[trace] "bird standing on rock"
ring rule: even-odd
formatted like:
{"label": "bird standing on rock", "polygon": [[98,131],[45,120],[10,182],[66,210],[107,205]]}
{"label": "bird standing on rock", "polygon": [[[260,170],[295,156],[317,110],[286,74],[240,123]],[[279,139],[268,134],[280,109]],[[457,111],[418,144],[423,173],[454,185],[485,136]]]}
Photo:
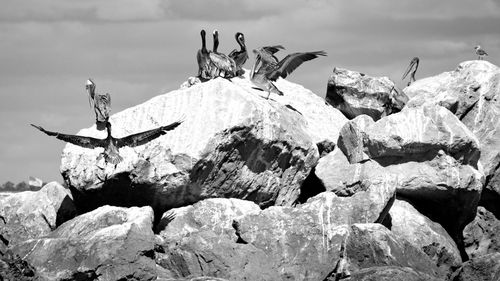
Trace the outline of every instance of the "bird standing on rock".
{"label": "bird standing on rock", "polygon": [[218,52],[219,39],[218,38],[218,31],[214,29],[213,36],[214,43],[213,47],[213,51],[209,53],[210,62],[213,64],[212,70],[211,77],[214,78],[221,76],[225,78],[231,78],[236,76],[237,67],[235,61],[224,54]]}
{"label": "bird standing on rock", "polygon": [[[268,91],[267,100],[272,92],[279,95],[284,95],[273,83],[275,81],[280,77],[285,78],[304,62],[317,58],[319,56],[327,56],[326,52],[322,51],[310,52],[301,52],[289,54],[285,58],[278,62],[276,57],[274,55],[279,49],[283,49],[283,47],[278,45],[278,46],[263,47],[252,51],[256,54],[256,60],[252,68],[250,75],[251,81],[260,88],[262,88]],[[261,67],[258,66],[261,62]]]}
{"label": "bird standing on rock", "polygon": [[72,144],[86,148],[93,149],[99,147],[104,148],[104,152],[99,156],[98,160],[102,157],[104,157],[105,161],[115,165],[121,162],[123,159],[119,154],[119,148],[126,146],[133,147],[142,145],[160,136],[165,134],[169,131],[174,129],[180,125],[183,121],[178,121],[169,125],[150,130],[120,138],[114,138],[111,134],[111,123],[106,121],[107,135],[106,139],[99,139],[90,137],[74,135],[64,134],[57,132],[48,131],[39,126],[31,124],[31,125],[49,136],[55,136],[56,138]]}
{"label": "bird standing on rock", "polygon": [[482,60],[484,56],[488,56],[488,55],[484,49],[482,49],[480,45],[478,45],[474,48],[479,60]]}
{"label": "bird standing on rock", "polygon": [[235,61],[236,65],[236,75],[238,76],[243,75],[244,71],[243,71],[242,67],[248,59],[249,58],[246,47],[243,33],[239,32],[235,33],[235,38],[240,47],[239,51],[235,49],[229,54],[229,58],[233,59]]}
{"label": "bird standing on rock", "polygon": [[407,86],[408,86],[413,82],[415,82],[416,81],[415,76],[415,74],[418,68],[419,64],[419,59],[418,57],[414,57],[411,61],[407,69],[403,75],[402,78],[403,81],[410,72],[411,72],[409,84],[408,82]]}
{"label": "bird standing on rock", "polygon": [[210,62],[209,52],[206,47],[206,34],[205,30],[201,30],[200,34],[201,36],[202,42],[202,46],[200,50],[199,49],[197,53],[198,71],[198,76],[200,79],[207,80],[211,79],[211,75]]}
{"label": "bird standing on rock", "polygon": [[94,82],[89,78],[86,83],[86,89],[88,93],[90,106],[93,107],[96,115],[96,125],[99,130],[103,129],[106,123],[109,119],[110,110],[111,106],[111,99],[109,93],[104,94],[100,94],[96,93],[96,86]]}

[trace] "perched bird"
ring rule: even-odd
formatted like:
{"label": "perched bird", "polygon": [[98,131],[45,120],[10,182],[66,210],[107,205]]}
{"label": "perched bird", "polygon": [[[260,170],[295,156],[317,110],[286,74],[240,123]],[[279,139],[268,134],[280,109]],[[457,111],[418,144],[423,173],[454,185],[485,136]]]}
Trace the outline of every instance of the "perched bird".
{"label": "perched bird", "polygon": [[[273,83],[275,81],[280,77],[285,78],[304,62],[317,58],[319,56],[326,56],[326,52],[322,51],[310,52],[301,52],[290,54],[280,61],[276,63],[274,61],[277,60],[269,50],[276,52],[280,48],[264,47],[253,51],[256,55],[256,60],[252,68],[252,72],[250,74],[250,79],[255,85],[268,91],[267,100],[272,92],[279,95],[284,95]],[[258,68],[259,63],[263,64]],[[262,59],[263,56],[267,59]],[[272,61],[270,64],[269,61]]]}
{"label": "perched bird", "polygon": [[414,57],[411,61],[406,71],[405,72],[402,77],[402,79],[403,81],[410,72],[411,72],[410,79],[408,86],[413,82],[415,82],[416,81],[415,76],[415,74],[418,68],[419,64],[419,59],[418,57]]}
{"label": "perched bird", "polygon": [[74,135],[64,134],[57,132],[48,131],[41,127],[33,124],[30,125],[50,136],[55,136],[56,138],[72,144],[86,148],[93,149],[99,147],[105,148],[103,152],[98,159],[104,157],[105,161],[116,165],[124,159],[119,154],[119,148],[126,146],[133,147],[142,145],[160,136],[165,134],[169,131],[174,129],[180,125],[183,121],[178,121],[169,125],[150,130],[120,138],[114,138],[111,134],[111,122],[106,122],[107,136],[105,139],[99,139],[90,137]]}
{"label": "perched bird", "polygon": [[86,89],[88,93],[90,106],[93,107],[96,115],[96,124],[98,128],[103,128],[108,121],[111,107],[111,99],[109,93],[103,94],[96,93],[96,86],[94,82],[89,78],[86,83]]}
{"label": "perched bird", "polygon": [[237,76],[243,75],[244,71],[243,71],[242,67],[248,59],[249,58],[246,47],[243,33],[239,32],[235,33],[235,38],[240,47],[239,51],[235,49],[229,54],[229,58],[233,59],[235,61],[237,70],[236,71]]}
{"label": "perched bird", "polygon": [[205,37],[206,35],[205,30],[201,30],[200,34],[201,36],[202,42],[202,46],[200,50],[199,49],[197,53],[198,71],[198,76],[200,79],[207,80],[211,79],[210,72],[211,72],[210,67],[210,61],[209,52],[206,47],[206,41]]}
{"label": "perched bird", "polygon": [[477,56],[478,54],[478,59],[481,60],[482,60],[484,56],[488,56],[488,55],[484,49],[482,49],[480,45],[478,45],[474,48],[476,51]]}
{"label": "perched bird", "polygon": [[210,62],[213,64],[212,74],[212,78],[216,77],[221,76],[225,78],[231,78],[236,76],[236,64],[234,60],[230,58],[226,55],[217,51],[219,43],[218,35],[218,31],[214,29],[213,36],[214,43],[213,47],[213,51],[209,53]]}

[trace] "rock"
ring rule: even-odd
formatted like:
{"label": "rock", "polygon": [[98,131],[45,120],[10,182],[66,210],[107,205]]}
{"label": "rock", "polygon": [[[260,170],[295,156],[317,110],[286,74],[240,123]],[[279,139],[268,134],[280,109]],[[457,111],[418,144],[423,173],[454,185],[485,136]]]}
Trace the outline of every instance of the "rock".
{"label": "rock", "polygon": [[27,240],[15,246],[13,250],[35,267],[40,278],[51,280],[104,280],[154,280],[156,276],[154,257],[154,235],[152,230],[153,216],[153,210],[149,207],[139,207],[125,208],[104,206],[91,212],[84,214],[64,223],[56,230],[44,238],[40,238]]}
{"label": "rock", "polygon": [[461,268],[456,271],[453,277],[449,280],[458,281],[498,281],[500,278],[500,254],[499,252],[481,256],[472,259],[464,263]]}
{"label": "rock", "polygon": [[[151,205],[159,215],[169,208],[183,206],[211,197],[230,197],[251,200],[263,207],[273,205],[291,205],[298,199],[301,185],[318,159],[317,143],[325,140],[336,141],[338,131],[346,120],[341,113],[325,104],[323,100],[301,86],[282,80],[275,83],[286,95],[268,100],[261,97],[266,94],[253,89],[253,84],[246,78],[233,78],[231,82],[225,79],[216,79],[156,97],[142,104],[113,115],[110,119],[113,126],[113,136],[119,137],[170,123],[184,116],[184,121],[179,127],[165,135],[142,146],[131,148],[127,147],[120,149],[120,154],[125,160],[116,166],[96,161],[101,149],[89,150],[69,144],[64,148],[61,166],[61,172],[67,183],[75,192],[75,200],[80,208],[88,210],[104,204],[123,205]],[[104,137],[105,133],[92,128],[82,130],[79,134],[96,137]]]}
{"label": "rock", "polygon": [[5,224],[2,235],[5,239],[14,244],[25,239],[45,236],[62,223],[72,218],[76,215],[76,210],[69,191],[56,182],[47,183],[40,191],[27,191],[16,193],[4,198],[0,199],[0,216]]}
{"label": "rock", "polygon": [[179,278],[203,276],[212,276],[224,278],[231,280],[277,280],[278,276],[265,252],[252,246],[239,243],[238,238],[232,225],[234,219],[245,214],[259,213],[260,209],[254,202],[237,199],[214,198],[201,201],[193,205],[169,210],[164,214],[159,227],[160,232],[157,236],[157,245],[156,262],[162,269],[162,278]]}
{"label": "rock", "polygon": [[500,252],[500,221],[490,212],[483,207],[478,207],[476,216],[473,221],[466,226],[463,232],[465,249],[470,258],[475,258],[487,254]]}
{"label": "rock", "polygon": [[38,190],[42,188],[43,186],[44,185],[42,180],[38,178],[30,176],[29,179],[28,184],[32,190],[33,189]]}
{"label": "rock", "polygon": [[[433,156],[442,150],[462,163],[477,167],[477,163],[480,153],[478,140],[463,123],[449,111],[440,106],[430,105],[414,108],[405,108],[400,112],[383,118],[363,128],[349,121],[341,130],[338,144],[348,158],[350,163],[356,163],[368,159],[374,159],[386,157],[398,157],[407,159]],[[350,140],[362,137],[358,142],[354,143]]]}
{"label": "rock", "polygon": [[352,274],[348,280],[351,281],[402,281],[400,280],[409,281],[443,281],[443,279],[434,277],[421,272],[418,272],[412,269],[407,267],[387,266],[383,266],[379,267],[373,267],[361,270],[357,272]]}
{"label": "rock", "polygon": [[329,79],[327,89],[326,100],[350,119],[363,114],[371,116],[375,121],[382,117],[401,110],[408,98],[403,93],[399,94],[396,89],[394,84],[388,77],[371,77],[361,73],[340,68],[335,68],[332,75]]}
{"label": "rock", "polygon": [[442,226],[434,222],[425,216],[421,214],[408,202],[396,199],[389,212],[390,216],[390,228],[393,233],[403,238],[415,247],[425,252],[438,268],[440,268],[444,275],[449,275],[457,268],[461,265],[462,261],[459,251],[456,244]]}
{"label": "rock", "polygon": [[486,61],[475,60],[461,63],[454,71],[443,73],[439,75],[419,80],[403,91],[411,98],[407,106],[419,106],[423,104],[439,104],[449,109],[472,131],[479,141],[481,148],[481,155],[480,160],[483,166],[486,177],[486,188],[483,193],[482,204],[486,206],[498,216],[500,212],[500,179],[500,68]]}

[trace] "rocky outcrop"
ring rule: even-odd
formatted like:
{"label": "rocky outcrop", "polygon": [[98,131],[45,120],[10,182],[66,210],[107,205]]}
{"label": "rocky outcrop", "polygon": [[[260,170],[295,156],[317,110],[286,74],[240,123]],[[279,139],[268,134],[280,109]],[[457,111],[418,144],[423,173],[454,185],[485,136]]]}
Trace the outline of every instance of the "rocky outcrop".
{"label": "rocky outcrop", "polygon": [[25,239],[40,237],[48,234],[59,225],[72,218],[76,215],[76,210],[69,191],[56,182],[52,182],[45,185],[40,191],[26,191],[13,194],[0,200],[0,223],[5,222],[2,231],[2,236],[10,242],[14,244]]}
{"label": "rocky outcrop", "polygon": [[392,232],[408,241],[415,247],[426,253],[436,265],[440,268],[444,275],[448,276],[461,265],[462,261],[459,251],[456,244],[443,227],[421,214],[408,202],[396,199],[390,210],[388,218],[384,224],[390,227]]}
{"label": "rocky outcrop", "polygon": [[454,71],[443,73],[439,75],[419,80],[403,90],[411,98],[407,106],[419,106],[423,104],[438,104],[444,106],[452,112],[472,131],[479,141],[481,148],[481,155],[480,160],[483,166],[486,177],[486,185],[482,198],[483,204],[493,211],[498,215],[500,214],[500,182],[500,68],[486,61],[475,60],[461,63]]}
{"label": "rocky outcrop", "polygon": [[[149,204],[160,214],[167,209],[192,203],[209,197],[230,197],[251,200],[262,206],[293,204],[299,196],[300,187],[319,157],[316,143],[325,141],[335,142],[340,128],[346,120],[341,113],[325,104],[323,100],[301,86],[281,80],[276,84],[286,95],[267,100],[262,97],[266,94],[256,90],[247,78],[234,78],[231,82],[225,79],[216,79],[156,97],[142,104],[113,115],[110,119],[113,126],[113,135],[118,137],[166,124],[183,117],[184,121],[180,126],[166,135],[136,148],[121,148],[120,153],[124,160],[116,166],[97,160],[100,149],[92,150],[81,148],[68,144],[63,152],[61,171],[63,176],[75,195],[75,200],[80,208],[91,209],[106,203],[124,206]],[[105,133],[92,128],[82,130],[79,134],[103,138]]]}
{"label": "rocky outcrop", "polygon": [[357,272],[352,274],[348,280],[353,281],[402,281],[400,280],[409,281],[443,281],[443,279],[432,276],[415,270],[407,267],[387,266],[382,266],[378,267],[373,267],[361,270]]}
{"label": "rocky outcrop", "polygon": [[457,270],[451,280],[456,281],[496,281],[500,279],[500,253],[496,252],[498,253],[493,253],[474,258],[464,263],[461,268]]}
{"label": "rocky outcrop", "polygon": [[335,68],[328,82],[327,89],[326,100],[350,119],[363,114],[369,115],[375,120],[401,110],[408,99],[405,94],[398,92],[393,82],[388,77],[371,77],[361,73],[340,68]]}
{"label": "rocky outcrop", "polygon": [[466,226],[463,232],[465,249],[469,257],[473,258],[492,253],[500,252],[500,221],[490,212],[483,207],[477,207],[477,214],[473,221]]}
{"label": "rocky outcrop", "polygon": [[125,208],[104,206],[93,211],[77,217],[64,223],[55,231],[43,238],[30,239],[22,242],[13,247],[13,251],[26,259],[36,270],[39,277],[44,280],[154,280],[156,276],[154,257],[154,235],[152,230],[153,212],[150,207],[141,207]]}

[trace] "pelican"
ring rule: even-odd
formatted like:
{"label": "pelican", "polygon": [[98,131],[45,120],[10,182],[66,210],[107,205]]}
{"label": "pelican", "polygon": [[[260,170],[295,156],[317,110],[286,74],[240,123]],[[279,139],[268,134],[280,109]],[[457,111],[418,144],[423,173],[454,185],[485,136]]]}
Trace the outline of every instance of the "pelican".
{"label": "pelican", "polygon": [[109,117],[111,105],[111,99],[109,93],[103,94],[96,93],[96,86],[94,82],[89,78],[86,83],[86,89],[88,93],[89,97],[89,101],[91,108],[93,105],[96,116],[96,125],[99,127],[109,121]]}
{"label": "pelican", "polygon": [[[290,54],[280,61],[276,63],[277,59],[269,50],[276,52],[280,48],[265,47],[253,50],[256,55],[256,60],[252,68],[252,71],[250,75],[251,80],[255,85],[268,91],[267,100],[272,92],[279,95],[284,95],[274,84],[273,81],[276,81],[280,77],[285,78],[304,62],[317,58],[319,56],[326,56],[326,52],[322,51],[310,52],[299,52]],[[258,68],[259,63],[263,64]],[[271,59],[272,63],[267,62]],[[256,72],[255,69],[259,69]]]}
{"label": "pelican", "polygon": [[273,55],[280,50],[284,50],[285,49],[283,46],[279,45],[274,45],[276,46],[271,46],[261,47],[257,49],[253,50],[254,54],[257,54],[262,62],[266,64],[276,64],[279,62],[277,58],[277,57]]}
{"label": "pelican", "polygon": [[474,48],[476,51],[477,56],[478,54],[478,59],[481,60],[483,59],[483,56],[488,56],[488,55],[484,49],[482,49],[480,45],[478,45]]}
{"label": "pelican", "polygon": [[416,81],[415,76],[415,74],[418,68],[419,64],[419,59],[418,57],[414,57],[411,61],[406,71],[405,72],[402,77],[402,79],[403,81],[410,72],[411,72],[410,79],[408,86],[413,82],[415,82]]}
{"label": "pelican", "polygon": [[233,59],[235,61],[237,70],[236,73],[239,76],[243,74],[244,72],[242,68],[242,67],[248,59],[249,58],[246,47],[243,33],[239,32],[235,33],[235,38],[240,47],[240,51],[239,51],[235,49],[229,54],[229,58]]}
{"label": "pelican", "polygon": [[57,132],[48,131],[41,127],[33,124],[30,125],[50,136],[55,136],[56,138],[72,144],[86,148],[93,149],[99,147],[105,148],[103,152],[99,157],[98,160],[102,157],[104,157],[105,161],[115,165],[121,162],[123,159],[119,154],[119,148],[126,146],[133,147],[144,144],[160,136],[165,134],[169,131],[174,129],[180,125],[183,121],[178,121],[169,125],[146,131],[134,134],[121,138],[114,138],[111,134],[111,123],[106,121],[107,135],[106,139],[99,139],[90,137],[74,135],[64,134]]}
{"label": "pelican", "polygon": [[217,77],[221,75],[225,78],[231,78],[236,76],[236,64],[234,60],[230,58],[226,55],[217,51],[219,43],[218,36],[218,31],[214,29],[213,36],[214,43],[213,48],[213,52],[210,52],[209,55],[210,60],[214,67],[212,73],[212,77]]}
{"label": "pelican", "polygon": [[201,36],[202,42],[202,46],[200,50],[199,49],[197,53],[198,71],[198,77],[201,79],[208,80],[211,78],[210,75],[210,62],[209,53],[206,47],[206,40],[205,38],[206,34],[205,30],[201,30],[200,34]]}

